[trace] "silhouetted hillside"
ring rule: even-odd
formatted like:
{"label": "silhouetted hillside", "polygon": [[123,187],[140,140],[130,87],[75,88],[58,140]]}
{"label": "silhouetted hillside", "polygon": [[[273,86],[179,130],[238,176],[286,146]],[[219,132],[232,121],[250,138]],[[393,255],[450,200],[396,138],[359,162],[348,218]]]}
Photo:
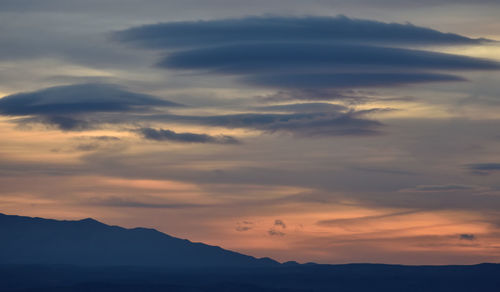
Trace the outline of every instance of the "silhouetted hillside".
{"label": "silhouetted hillside", "polygon": [[127,229],[116,226],[110,226],[89,218],[78,221],[62,221],[0,214],[0,264],[38,264],[45,265],[58,264],[96,266],[148,266],[191,267],[260,266],[277,265],[278,263],[270,259],[259,259],[220,248],[173,237],[152,229],[141,228]]}
{"label": "silhouetted hillside", "polygon": [[281,264],[269,259],[258,259],[219,248],[172,237],[152,229],[139,228],[129,229],[106,225],[92,219],[76,221],[62,221],[6,215],[0,215],[0,292],[64,292],[68,291],[89,292],[150,292],[154,291],[187,292],[350,292],[380,291],[387,292],[438,292],[500,291],[500,264],[485,264],[469,266],[411,266],[367,264],[333,265],[303,264],[292,262]]}
{"label": "silhouetted hillside", "polygon": [[16,292],[60,292],[64,291],[99,292],[150,292],[154,291],[185,292],[325,292],[363,292],[370,291],[393,292],[444,292],[499,291],[500,283],[500,265],[486,264],[471,266],[408,266],[361,264],[349,265],[309,265],[239,268],[215,268],[181,269],[153,267],[93,267],[0,265],[0,291]]}

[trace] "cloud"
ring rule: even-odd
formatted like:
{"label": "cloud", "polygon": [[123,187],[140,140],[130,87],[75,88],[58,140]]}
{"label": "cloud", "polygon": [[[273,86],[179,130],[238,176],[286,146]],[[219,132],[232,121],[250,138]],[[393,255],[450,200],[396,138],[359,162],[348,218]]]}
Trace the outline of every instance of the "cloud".
{"label": "cloud", "polygon": [[282,231],[278,230],[279,229],[283,230],[286,229],[286,225],[283,220],[277,219],[274,222],[273,227],[268,230],[268,234],[271,236],[277,236],[281,237],[286,235],[287,234]]}
{"label": "cloud", "polygon": [[131,92],[114,85],[106,84],[79,84],[75,85],[71,85],[52,87],[32,92],[13,94],[0,99],[0,114],[13,116],[36,115],[58,115],[88,113],[103,112],[119,112],[134,111],[153,106],[179,106],[179,104],[157,98],[149,95]]}
{"label": "cloud", "polygon": [[444,33],[431,29],[408,24],[388,23],[370,20],[354,19],[343,16],[331,17],[287,17],[270,16],[266,17],[250,17],[238,19],[229,19],[202,21],[188,21],[154,24],[135,27],[114,33],[114,39],[148,48],[177,48],[207,46],[226,44],[241,43],[298,41],[303,42],[335,42],[339,41],[402,44],[446,44],[451,45],[476,44],[486,40],[482,39],[473,39],[456,34]]}
{"label": "cloud", "polygon": [[[419,99],[418,98],[409,96],[395,97],[383,97],[375,91],[368,91],[348,89],[315,88],[292,88],[285,90],[280,90],[271,94],[258,96],[254,97],[258,102],[267,103],[298,101],[339,101],[346,104],[353,104],[353,105],[376,101],[393,102],[413,102]],[[315,104],[325,104],[316,102]]]}
{"label": "cloud", "polygon": [[106,150],[104,149],[113,150],[117,150],[125,146],[120,138],[112,136],[83,136],[79,137],[76,137],[73,139],[79,143],[74,147],[74,150],[87,152],[99,150]]}
{"label": "cloud", "polygon": [[157,202],[159,203],[144,202],[136,201],[118,197],[109,197],[111,198],[99,199],[93,199],[88,202],[92,205],[111,207],[136,208],[151,208],[158,209],[156,208],[165,209],[175,209],[194,208],[203,207],[204,205],[188,203],[165,203]]}
{"label": "cloud", "polygon": [[477,163],[475,164],[471,164],[465,165],[466,168],[470,170],[474,173],[476,174],[487,175],[493,172],[500,171],[500,163]]}
{"label": "cloud", "polygon": [[330,88],[394,86],[428,82],[436,82],[465,81],[462,77],[440,72],[445,71],[484,70],[500,70],[500,63],[496,61],[450,54],[404,48],[400,45],[421,44],[476,44],[485,41],[406,24],[391,24],[367,20],[360,20],[340,17],[253,17],[247,18],[192,22],[178,22],[141,26],[114,33],[114,38],[122,42],[131,43],[144,47],[163,50],[166,54],[156,65],[161,68],[181,70],[194,70],[212,74],[239,75],[241,81],[248,84],[266,87],[289,88]]}
{"label": "cloud", "polygon": [[420,73],[347,73],[331,74],[315,73],[313,74],[296,74],[256,75],[243,78],[243,81],[250,84],[274,88],[324,88],[379,87],[407,85],[415,83],[440,82],[463,81],[467,80],[458,76],[446,74]]}
{"label": "cloud", "polygon": [[[175,107],[179,104],[157,98],[153,96],[131,92],[112,85],[102,84],[80,84],[74,85],[53,87],[33,92],[10,95],[0,100],[0,114],[20,117],[12,121],[22,124],[39,123],[59,128],[64,131],[82,131],[97,128],[104,124],[134,123],[139,124],[150,121],[165,123],[169,122],[231,128],[253,129],[270,133],[277,132],[287,132],[304,136],[327,135],[371,135],[379,133],[378,129],[383,125],[379,122],[365,118],[367,114],[381,110],[375,109],[368,111],[356,111],[344,106],[325,103],[303,103],[275,105],[250,108],[258,112],[228,115],[196,116],[165,114],[160,114],[155,110],[164,107]],[[144,138],[159,141],[169,141],[199,143],[236,144],[240,142],[235,138],[227,135],[213,136],[205,134],[179,133],[169,130],[142,127],[137,130]]]}
{"label": "cloud", "polygon": [[255,98],[260,102],[272,103],[273,102],[286,102],[299,100],[316,101],[347,101],[359,103],[362,103],[370,100],[369,93],[355,91],[351,89],[343,90],[339,90],[320,88],[296,88],[298,89],[285,90],[281,90],[274,93],[262,96],[256,96]]}
{"label": "cloud", "polygon": [[330,44],[318,43],[286,42],[284,43],[267,43],[241,44],[184,50],[169,54],[166,58],[157,64],[161,67],[187,70],[210,70],[217,73],[240,74],[279,72],[286,72],[291,69],[303,71],[316,70],[348,70],[356,69],[360,71],[399,69],[406,69],[411,71],[431,69],[448,70],[500,70],[500,63],[489,60],[449,54],[417,50],[366,45],[356,45],[340,43]]}
{"label": "cloud", "polygon": [[79,131],[88,130],[94,128],[94,124],[84,120],[71,118],[66,116],[40,116],[40,117],[20,119],[19,120],[20,123],[40,123],[54,126],[64,131]]}
{"label": "cloud", "polygon": [[321,226],[336,227],[344,227],[344,228],[355,225],[362,224],[367,224],[368,222],[383,219],[408,215],[414,214],[419,211],[411,210],[410,211],[406,211],[390,213],[378,215],[366,216],[350,218],[331,219],[327,220],[319,220],[316,224]]}
{"label": "cloud", "polygon": [[339,111],[335,112],[303,113],[293,113],[285,114],[271,113],[267,114],[253,113],[226,115],[202,116],[164,115],[159,115],[148,117],[153,120],[166,122],[173,121],[178,123],[197,124],[230,128],[242,128],[258,130],[271,133],[276,132],[287,132],[304,136],[312,136],[321,135],[326,136],[361,135],[373,135],[379,133],[379,129],[382,125],[380,122],[362,117],[370,112],[364,111],[356,111],[352,110],[347,112]]}
{"label": "cloud", "polygon": [[268,230],[268,234],[271,236],[277,236],[281,237],[286,235],[286,233],[279,231],[273,228],[272,228]]}
{"label": "cloud", "polygon": [[185,133],[177,133],[173,131],[169,130],[148,128],[142,128],[137,130],[145,138],[150,140],[161,141],[186,142],[184,143],[205,143],[228,144],[236,144],[240,143],[237,139],[231,136],[223,135],[217,136],[213,136],[205,134]]}
{"label": "cloud", "polygon": [[276,219],[274,223],[274,226],[280,227],[284,229],[286,229],[286,225],[282,220],[278,219]]}
{"label": "cloud", "polygon": [[344,106],[335,104],[325,103],[297,103],[293,104],[287,104],[267,106],[264,106],[253,108],[258,111],[275,112],[293,112],[298,113],[303,112],[301,113],[314,112],[330,112],[345,111],[349,109]]}
{"label": "cloud", "polygon": [[235,230],[239,232],[243,232],[251,230],[253,228],[253,224],[255,223],[248,221],[240,221],[242,222],[237,222],[237,226],[236,226]]}
{"label": "cloud", "polygon": [[115,85],[107,84],[78,84],[74,85],[58,86],[25,93],[19,93],[6,96],[0,99],[0,115],[23,117],[13,121],[21,124],[40,123],[56,127],[64,131],[80,131],[95,128],[98,123],[112,122],[112,120],[103,116],[96,117],[96,114],[109,115],[113,114],[134,113],[149,111],[156,107],[174,107],[181,106],[180,104],[158,98],[150,95],[132,92]]}
{"label": "cloud", "polygon": [[82,137],[86,139],[91,139],[101,141],[117,141],[122,140],[118,137],[112,136],[92,136],[88,137]]}
{"label": "cloud", "polygon": [[99,149],[101,146],[97,143],[83,143],[76,146],[75,149],[79,151],[93,151]]}
{"label": "cloud", "polygon": [[406,189],[400,190],[402,191],[406,191],[427,192],[442,192],[461,191],[469,191],[478,190],[481,188],[477,186],[467,185],[451,184],[447,184],[445,185],[419,185],[413,188]]}
{"label": "cloud", "polygon": [[283,220],[277,219],[275,220],[274,221],[274,226],[281,226],[281,228],[285,229],[286,227],[285,221],[284,223]]}
{"label": "cloud", "polygon": [[473,234],[460,234],[459,237],[460,240],[465,240],[472,241],[476,239],[476,236]]}

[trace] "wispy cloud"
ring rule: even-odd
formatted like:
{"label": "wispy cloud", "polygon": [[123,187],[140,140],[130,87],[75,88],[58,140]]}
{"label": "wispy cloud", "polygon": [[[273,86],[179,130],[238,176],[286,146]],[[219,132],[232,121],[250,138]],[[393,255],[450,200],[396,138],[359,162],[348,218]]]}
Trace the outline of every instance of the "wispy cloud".
{"label": "wispy cloud", "polygon": [[214,136],[209,135],[205,134],[185,133],[177,133],[173,131],[164,129],[142,128],[137,130],[145,139],[159,141],[170,141],[174,142],[195,143],[205,143],[228,144],[236,144],[241,143],[237,139],[231,136],[224,135]]}
{"label": "wispy cloud", "polygon": [[494,172],[500,171],[500,163],[477,163],[473,164],[468,164],[464,166],[475,174],[486,175],[490,174]]}
{"label": "wispy cloud", "polygon": [[476,236],[473,234],[460,234],[459,237],[461,240],[465,240],[472,241],[476,240]]}

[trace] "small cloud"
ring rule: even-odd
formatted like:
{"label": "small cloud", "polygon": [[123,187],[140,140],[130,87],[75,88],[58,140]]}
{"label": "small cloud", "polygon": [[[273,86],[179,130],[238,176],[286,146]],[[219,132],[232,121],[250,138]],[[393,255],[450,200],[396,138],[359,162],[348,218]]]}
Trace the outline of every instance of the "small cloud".
{"label": "small cloud", "polygon": [[169,130],[148,128],[141,128],[137,130],[145,139],[159,141],[168,141],[190,143],[204,143],[227,144],[238,144],[239,142],[235,137],[225,135],[213,136],[205,134],[187,133],[177,133],[173,131]]}
{"label": "small cloud", "polygon": [[320,226],[335,227],[344,227],[351,226],[359,224],[367,224],[368,222],[372,222],[377,220],[397,217],[409,215],[419,212],[415,210],[407,210],[409,211],[404,211],[377,215],[365,216],[350,218],[340,218],[325,220],[319,220],[316,224]]}
{"label": "small cloud", "polygon": [[476,240],[476,236],[473,234],[460,234],[459,237],[460,240],[466,240],[471,241]]}
{"label": "small cloud", "polygon": [[365,111],[349,111],[345,112],[311,113],[289,113],[285,114],[269,113],[265,114],[251,113],[227,115],[209,116],[162,116],[163,120],[169,119],[173,121],[224,127],[229,128],[246,128],[259,130],[270,133],[279,132],[288,132],[303,136],[337,136],[352,135],[356,136],[365,135],[373,135],[379,133],[378,129],[383,125],[380,122],[364,118]]}
{"label": "small cloud", "polygon": [[268,229],[268,234],[271,236],[278,236],[280,237],[285,236],[285,233],[277,230],[273,228],[272,227],[269,231]]}
{"label": "small cloud", "polygon": [[450,184],[446,184],[442,185],[418,185],[412,188],[410,188],[399,190],[402,192],[444,192],[465,191],[477,191],[482,189],[481,187],[477,186],[470,185]]}
{"label": "small cloud", "polygon": [[268,103],[271,102],[285,102],[302,100],[309,101],[338,101],[347,102],[351,104],[358,104],[367,102],[373,99],[370,92],[349,89],[339,90],[320,88],[296,88],[298,89],[283,90],[267,95],[254,97],[260,102]]}
{"label": "small cloud", "polygon": [[[304,73],[282,74],[260,74],[250,75],[241,79],[244,83],[271,88],[285,88],[287,89],[317,87],[315,88],[335,88],[340,89],[354,87],[383,87],[390,86],[392,87],[413,84],[436,82],[457,82],[466,81],[468,80],[457,75],[429,73],[372,73],[358,72],[350,73]],[[370,55],[370,52],[365,53]]]}
{"label": "small cloud", "polygon": [[56,128],[62,131],[81,131],[90,130],[96,127],[92,123],[82,119],[76,119],[71,117],[63,116],[45,116],[41,115],[37,116],[15,119],[14,121],[19,125],[23,126],[33,124],[42,124],[50,128]]}
{"label": "small cloud", "polygon": [[96,150],[101,146],[97,143],[84,143],[76,146],[75,149],[79,151],[92,151]]}
{"label": "small cloud", "polygon": [[121,143],[121,139],[117,137],[111,136],[79,136],[72,139],[79,142],[74,148],[74,150],[79,151],[91,151],[108,149],[109,150],[113,149],[116,150],[125,147],[125,144]]}
{"label": "small cloud", "polygon": [[236,231],[242,232],[247,231],[252,229],[252,227],[246,226],[237,226],[236,229]]}
{"label": "small cloud", "polygon": [[500,171],[500,163],[477,163],[475,164],[469,164],[465,165],[465,168],[469,169],[472,173],[480,175],[488,175],[496,171]]}
{"label": "small cloud", "polygon": [[117,141],[121,140],[120,138],[113,136],[92,136],[94,137],[90,137],[90,138],[101,141]]}
{"label": "small cloud", "polygon": [[237,222],[236,231],[240,232],[244,232],[252,229],[253,227],[253,222],[247,221],[240,221],[242,222]]}
{"label": "small cloud", "polygon": [[303,113],[312,112],[310,113],[319,112],[333,112],[346,111],[349,109],[344,106],[336,104],[324,103],[295,103],[291,104],[287,104],[267,106],[256,107],[255,109],[259,111],[272,112],[288,112]]}
{"label": "small cloud", "polygon": [[280,227],[284,229],[286,229],[286,225],[282,220],[278,219],[276,219],[274,223],[274,226]]}
{"label": "small cloud", "polygon": [[159,209],[177,209],[194,208],[203,207],[204,205],[190,203],[170,202],[144,202],[117,197],[110,197],[108,198],[96,198],[92,199],[88,202],[90,205],[111,207],[124,208],[136,208]]}
{"label": "small cloud", "polygon": [[89,136],[85,135],[83,136],[78,136],[73,138],[74,140],[81,141],[106,141],[104,142],[113,141],[118,141],[122,140],[118,137],[112,136]]}

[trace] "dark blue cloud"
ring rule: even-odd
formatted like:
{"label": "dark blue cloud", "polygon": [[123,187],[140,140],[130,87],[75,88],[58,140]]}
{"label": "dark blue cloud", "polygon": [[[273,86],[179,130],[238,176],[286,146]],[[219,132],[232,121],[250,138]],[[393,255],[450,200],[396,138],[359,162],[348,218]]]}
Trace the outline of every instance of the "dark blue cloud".
{"label": "dark blue cloud", "polygon": [[39,122],[56,126],[58,128],[64,131],[78,131],[92,129],[94,126],[90,123],[84,120],[76,119],[70,117],[60,116],[47,116],[39,119]]}
{"label": "dark blue cloud", "polygon": [[477,163],[475,164],[469,164],[465,166],[465,167],[473,172],[473,173],[485,175],[489,174],[492,172],[500,171],[500,163]]}
{"label": "dark blue cloud", "polygon": [[41,124],[51,127],[57,128],[63,131],[83,131],[93,129],[97,127],[98,122],[94,120],[89,120],[84,117],[77,117],[77,118],[69,116],[53,115],[37,115],[33,116],[25,117],[12,120],[14,122],[20,125]]}
{"label": "dark blue cloud", "polygon": [[[155,106],[178,106],[179,104],[157,98],[149,95],[131,92],[110,84],[80,84],[76,85],[59,86],[26,93],[21,93],[10,95],[0,99],[0,114],[15,116],[33,115],[52,116],[71,115],[76,114],[102,112],[126,112],[139,110]],[[64,123],[72,123],[68,120],[64,121],[58,118],[53,118],[57,124],[58,119]]]}
{"label": "dark blue cloud", "polygon": [[249,84],[267,87],[290,88],[331,88],[393,86],[427,82],[464,81],[464,78],[446,73],[442,71],[487,70],[500,70],[500,63],[491,60],[405,48],[409,46],[435,45],[476,44],[485,41],[406,24],[391,24],[375,21],[351,19],[343,16],[335,17],[251,17],[247,18],[191,22],[177,22],[149,25],[133,28],[115,33],[114,37],[120,41],[137,44],[147,48],[161,49],[166,54],[156,65],[162,68],[181,70],[195,70],[208,73],[240,75],[240,80]]}
{"label": "dark blue cloud", "polygon": [[492,61],[455,55],[406,49],[342,44],[260,43],[258,44],[232,45],[183,51],[172,53],[159,63],[160,67],[189,70],[207,70],[212,73],[227,74],[239,74],[244,76],[240,79],[247,83],[267,87],[290,88],[335,88],[393,86],[416,83],[454,81],[465,81],[462,77],[448,74],[424,72],[430,70],[500,70],[500,63]]}
{"label": "dark blue cloud", "polygon": [[[147,95],[130,92],[110,85],[93,84],[54,87],[29,93],[22,93],[8,96],[0,100],[0,113],[5,115],[22,116],[14,121],[21,124],[39,123],[59,128],[64,131],[81,131],[99,127],[104,124],[141,123],[151,121],[167,123],[171,122],[230,128],[252,129],[270,133],[275,132],[287,132],[303,136],[326,135],[370,135],[379,133],[381,123],[363,117],[368,111],[353,111],[343,106],[323,103],[292,104],[252,108],[257,112],[231,115],[193,116],[166,114],[155,114],[155,107],[177,106],[177,104]],[[145,138],[149,140],[200,143],[235,144],[238,140],[230,136],[213,136],[204,134],[186,133],[178,133],[168,130],[143,127],[137,131]]]}
{"label": "dark blue cloud", "polygon": [[137,131],[145,138],[150,140],[161,141],[183,142],[186,143],[205,143],[228,144],[238,144],[239,142],[237,139],[231,136],[222,135],[218,136],[213,136],[205,134],[185,133],[177,133],[173,131],[169,130],[148,128],[142,128]]}
{"label": "dark blue cloud", "polygon": [[397,70],[408,70],[412,72],[419,70],[500,70],[500,63],[493,61],[456,55],[408,49],[345,44],[301,43],[286,42],[284,43],[264,43],[231,45],[180,51],[172,53],[158,64],[162,67],[177,69],[187,69],[210,70],[220,73],[242,74],[278,72],[287,72],[291,69],[301,72],[317,71],[337,72],[346,70],[369,71],[374,69],[378,71]]}
{"label": "dark blue cloud", "polygon": [[266,114],[254,113],[227,115],[203,116],[161,115],[152,116],[148,118],[157,121],[204,125],[231,128],[253,129],[271,133],[276,132],[287,132],[303,136],[330,136],[353,135],[371,135],[379,133],[379,129],[382,125],[380,122],[362,117],[370,111],[338,111],[299,113],[289,113],[285,114],[271,113]]}
{"label": "dark blue cloud", "polygon": [[64,131],[79,131],[91,129],[102,123],[114,123],[126,121],[126,117],[121,114],[126,113],[148,112],[157,107],[173,107],[182,105],[145,94],[131,92],[117,86],[108,84],[79,84],[63,86],[51,87],[32,92],[13,94],[0,99],[0,115],[15,116],[22,116],[14,121],[21,124],[39,123],[56,127]]}
{"label": "dark blue cloud", "polygon": [[428,28],[415,26],[410,24],[386,23],[368,20],[352,19],[344,16],[330,17],[274,17],[251,17],[239,19],[233,19],[202,21],[188,21],[154,24],[131,28],[114,34],[115,39],[149,48],[173,48],[210,46],[222,44],[295,41],[302,42],[336,42],[341,41],[370,43],[413,44],[478,44],[484,39],[473,39],[456,34],[444,33]]}
{"label": "dark blue cloud", "polygon": [[472,241],[476,239],[476,236],[473,234],[460,234],[459,237],[461,240],[465,240]]}

